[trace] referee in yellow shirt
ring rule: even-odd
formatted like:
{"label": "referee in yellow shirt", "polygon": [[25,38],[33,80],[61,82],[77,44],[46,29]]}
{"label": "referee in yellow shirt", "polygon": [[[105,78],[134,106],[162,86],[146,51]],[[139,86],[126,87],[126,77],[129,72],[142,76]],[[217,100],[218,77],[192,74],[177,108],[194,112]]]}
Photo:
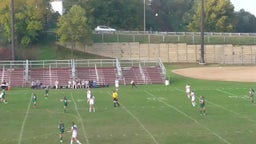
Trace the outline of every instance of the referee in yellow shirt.
{"label": "referee in yellow shirt", "polygon": [[114,107],[119,106],[120,106],[119,102],[118,101],[118,93],[114,90],[113,89],[112,95],[113,99]]}

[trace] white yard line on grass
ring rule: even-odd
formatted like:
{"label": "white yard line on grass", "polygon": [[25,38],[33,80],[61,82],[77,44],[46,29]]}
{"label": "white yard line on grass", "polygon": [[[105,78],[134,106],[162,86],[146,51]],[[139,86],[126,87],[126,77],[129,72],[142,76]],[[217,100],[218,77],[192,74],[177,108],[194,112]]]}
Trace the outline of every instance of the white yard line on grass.
{"label": "white yard line on grass", "polygon": [[[256,120],[248,118],[249,117],[246,117],[239,113],[231,110],[222,106],[212,102],[208,100],[206,100],[206,102],[211,104],[222,109],[234,114],[240,117],[241,118],[243,118],[247,120],[252,122],[256,122]],[[234,95],[234,93],[228,92],[223,90],[217,89],[214,90],[221,92],[222,93],[224,93],[230,95]],[[176,90],[180,91],[185,93],[183,90],[176,88]]]}
{"label": "white yard line on grass", "polygon": [[[153,134],[150,133],[150,132],[143,124],[136,116],[125,107],[123,103],[120,103],[123,109],[131,116],[132,116],[133,120],[134,118],[140,126],[151,138],[154,142],[155,144],[159,144],[153,135]],[[110,95],[111,96],[112,96],[111,92]]]}
{"label": "white yard line on grass", "polygon": [[158,143],[155,138],[150,132],[140,121],[135,115],[131,112],[122,104],[123,109],[131,116],[134,118],[132,119],[135,119],[143,129],[146,133],[147,131],[147,133],[151,138],[154,142],[155,144],[159,144]]}
{"label": "white yard line on grass", "polygon": [[238,96],[233,93],[225,91],[226,90],[216,89],[218,91],[222,93],[228,94],[229,96],[227,97],[234,98],[239,98],[240,97],[240,98],[245,100],[248,99],[248,102],[250,97],[245,95],[242,96]]}
{"label": "white yard line on grass", "polygon": [[31,99],[32,95],[31,95],[28,105],[25,116],[23,120],[21,128],[19,137],[18,144],[21,144],[22,139],[23,135],[24,127],[29,113],[32,101],[32,97]]}
{"label": "white yard line on grass", "polygon": [[[195,119],[190,116],[176,107],[165,102],[161,100],[157,100],[162,103],[168,107],[169,107],[173,109],[186,117],[193,121],[198,125],[208,131],[212,134],[219,138],[221,140],[225,143],[227,144],[231,144],[231,143],[219,135],[218,134],[207,127],[203,125]],[[147,91],[144,91],[153,97],[154,97],[156,96],[151,93]],[[179,90],[178,88],[177,90]]]}
{"label": "white yard line on grass", "polygon": [[84,133],[84,137],[86,141],[87,144],[89,144],[89,142],[85,128],[84,124],[83,123],[82,118],[78,110],[78,108],[72,93],[71,94],[72,100],[75,106],[75,109],[79,118],[80,118],[83,132]]}
{"label": "white yard line on grass", "polygon": [[[249,119],[251,118],[246,117],[239,113],[231,110],[220,105],[213,103],[209,101],[206,101],[209,103],[219,107],[227,111],[239,116],[239,117],[249,120],[247,121],[256,122],[254,119]],[[233,95],[235,94],[226,91],[217,89],[217,91],[222,92],[220,93],[225,93],[229,95]]]}

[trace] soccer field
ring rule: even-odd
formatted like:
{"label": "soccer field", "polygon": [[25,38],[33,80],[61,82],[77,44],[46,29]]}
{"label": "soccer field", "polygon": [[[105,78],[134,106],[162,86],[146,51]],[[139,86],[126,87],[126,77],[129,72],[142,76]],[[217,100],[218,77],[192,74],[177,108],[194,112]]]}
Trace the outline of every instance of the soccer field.
{"label": "soccer field", "polygon": [[[111,93],[114,87],[92,89],[92,93],[96,98],[96,112],[89,112],[86,100],[86,93],[85,89],[80,89],[76,90],[70,89],[50,89],[48,99],[44,99],[45,90],[33,90],[38,95],[38,104],[36,109],[33,108],[32,100],[32,89],[13,89],[7,93],[8,104],[0,104],[1,123],[0,140],[0,144],[54,144],[59,143],[58,128],[58,124],[61,119],[65,123],[65,131],[70,130],[72,120],[78,127],[78,139],[84,144],[188,144],[251,144],[255,142],[256,122],[256,118],[255,111],[256,105],[251,103],[249,99],[249,88],[255,87],[254,83],[223,82],[191,79],[172,74],[170,86],[160,85],[138,85],[138,88],[133,88],[129,85],[120,87],[119,96],[120,107],[114,108],[112,100]],[[185,93],[185,84],[189,82],[197,97],[197,107],[192,107],[190,99],[188,99]],[[201,94],[206,98],[206,116],[201,116],[199,112],[199,103],[198,99]],[[65,95],[69,100],[67,112],[63,112],[63,102],[60,101]],[[64,144],[70,144],[71,133],[64,132]]]}

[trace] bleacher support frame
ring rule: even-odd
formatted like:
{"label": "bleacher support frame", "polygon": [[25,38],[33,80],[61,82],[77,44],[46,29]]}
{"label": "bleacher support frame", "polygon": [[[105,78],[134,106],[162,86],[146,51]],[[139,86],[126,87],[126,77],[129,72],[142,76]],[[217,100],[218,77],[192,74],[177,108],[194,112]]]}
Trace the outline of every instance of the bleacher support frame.
{"label": "bleacher support frame", "polygon": [[153,60],[120,60],[116,58],[117,59],[81,59],[75,60],[77,59],[63,60],[35,60],[13,61],[0,61],[0,67],[1,80],[8,80],[10,84],[14,84],[9,80],[11,75],[7,78],[5,72],[11,69],[13,70],[18,69],[22,71],[23,78],[23,82],[20,86],[15,85],[13,86],[22,87],[30,86],[32,80],[31,75],[31,70],[36,69],[42,69],[48,72],[48,77],[50,78],[49,83],[51,86],[55,81],[52,77],[52,75],[53,69],[64,68],[70,69],[70,73],[68,77],[69,77],[74,80],[78,78],[77,75],[77,68],[82,67],[94,67],[97,78],[97,82],[98,81],[103,78],[99,78],[98,69],[101,68],[108,67],[112,67],[116,69],[116,78],[121,81],[123,81],[123,84],[126,84],[126,80],[123,76],[122,69],[124,67],[138,67],[140,68],[140,72],[144,77],[144,81],[143,83],[147,84],[148,82],[145,78],[145,75],[143,71],[143,67],[155,66],[159,66],[161,70],[161,74],[166,78],[166,71],[161,59]]}

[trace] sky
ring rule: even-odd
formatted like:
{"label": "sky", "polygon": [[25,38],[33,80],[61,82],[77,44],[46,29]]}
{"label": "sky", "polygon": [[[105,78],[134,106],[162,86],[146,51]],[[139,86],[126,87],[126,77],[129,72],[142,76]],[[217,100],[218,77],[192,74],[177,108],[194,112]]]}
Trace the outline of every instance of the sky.
{"label": "sky", "polygon": [[235,11],[239,11],[241,9],[245,9],[243,10],[247,11],[256,16],[256,0],[230,0],[231,2],[234,6],[235,7]]}

